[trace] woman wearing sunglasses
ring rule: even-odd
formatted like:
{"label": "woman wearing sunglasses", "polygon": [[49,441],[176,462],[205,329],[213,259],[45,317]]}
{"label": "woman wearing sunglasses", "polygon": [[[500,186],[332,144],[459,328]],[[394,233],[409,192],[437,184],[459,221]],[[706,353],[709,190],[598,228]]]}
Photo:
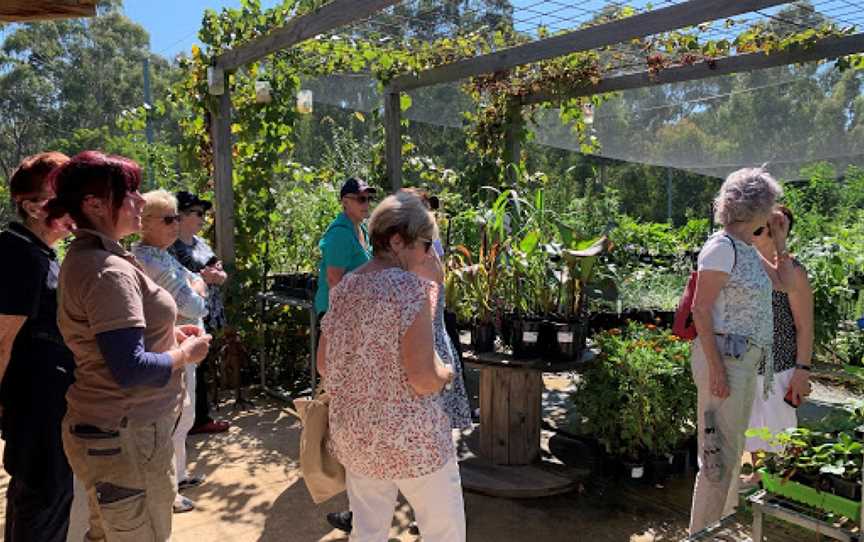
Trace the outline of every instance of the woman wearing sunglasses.
{"label": "woman wearing sunglasses", "polygon": [[181,379],[186,365],[199,363],[208,353],[210,339],[195,326],[177,326],[177,305],[172,296],[144,273],[135,257],[122,246],[121,240],[141,231],[144,201],[138,189],[142,178],[140,166],[128,159],[90,151],[77,155],[53,173],[55,197],[46,203],[47,222],[68,215],[76,223],[75,239],[70,245],[60,270],[58,322],[60,330],[76,361],[75,379],[66,396],[68,407],[62,426],[63,447],[73,471],[86,488],[91,509],[91,524],[87,539],[167,541],[171,537],[172,509],[176,491],[173,469],[174,451],[171,438],[185,396]]}
{"label": "woman wearing sunglasses", "polygon": [[[775,288],[772,293],[774,341],[773,347],[774,367],[774,387],[767,396],[759,392],[765,377],[766,369],[764,362],[758,367],[757,389],[749,424],[750,428],[767,428],[773,433],[797,426],[797,408],[811,391],[809,380],[814,337],[814,309],[813,294],[806,270],[801,263],[793,259],[793,279],[786,284],[786,288]],[[785,248],[785,240],[794,223],[794,216],[786,206],[778,206],[769,225],[754,234],[754,245],[766,261],[774,261]],[[759,437],[749,437],[746,443],[746,450],[751,453],[759,451],[777,451]],[[756,484],[755,474],[749,483]]]}
{"label": "woman wearing sunglasses", "polygon": [[[177,199],[164,189],[144,193],[141,240],[133,249],[133,253],[145,272],[153,281],[171,294],[177,306],[177,324],[182,325],[194,325],[204,331],[203,317],[207,314],[207,286],[201,278],[184,267],[166,250],[178,239],[180,217],[177,211]],[[178,492],[173,505],[175,514],[194,509],[194,502],[179,493],[179,489],[199,485],[202,479],[188,476],[186,465],[186,438],[195,420],[196,382],[196,365],[190,364],[185,367],[186,395],[184,399],[181,415],[173,434],[175,457],[175,469]]]}
{"label": "woman wearing sunglasses", "polygon": [[353,521],[350,539],[354,542],[378,542],[387,540],[398,492],[402,493],[411,505],[425,542],[460,542],[465,540],[464,510],[459,471],[451,433],[451,421],[438,395],[453,378],[453,371],[435,356],[432,306],[438,286],[411,273],[427,260],[440,267],[440,261],[431,249],[436,233],[435,221],[423,201],[413,193],[403,191],[386,198],[371,215],[370,226],[374,258],[342,279],[332,292],[329,309],[322,322],[322,335],[316,363],[330,397],[329,424],[330,450],[346,468],[346,484]]}
{"label": "woman wearing sunglasses", "polygon": [[[179,237],[168,250],[188,270],[199,275],[207,285],[207,316],[203,319],[207,333],[216,334],[226,325],[224,304],[221,289],[229,277],[207,241],[199,235],[206,222],[205,217],[212,206],[211,202],[187,191],[179,191],[176,195],[179,214]],[[195,419],[190,434],[209,433],[219,433],[227,431],[230,424],[224,420],[214,420],[210,415],[210,405],[207,394],[207,373],[211,362],[208,358],[196,368],[196,390]]]}
{"label": "woman wearing sunglasses", "polygon": [[0,267],[3,287],[0,291],[0,401],[3,407],[2,428],[5,444],[3,466],[10,476],[6,494],[5,540],[12,542],[30,540],[61,542],[66,540],[72,496],[72,473],[63,450],[60,427],[66,408],[66,393],[73,380],[75,366],[72,354],[65,345],[57,324],[57,286],[59,263],[53,247],[70,233],[64,220],[51,225],[46,223],[44,205],[53,196],[49,176],[53,170],[69,160],[65,155],[53,152],[25,158],[10,179],[10,192],[20,219],[11,223],[0,235],[0,251],[9,263]]}
{"label": "woman wearing sunglasses", "polygon": [[723,227],[706,241],[699,254],[696,288],[692,306],[692,316],[698,335],[692,344],[691,362],[693,378],[697,388],[697,414],[699,469],[694,489],[690,522],[691,536],[735,511],[738,501],[737,486],[746,431],[756,390],[757,368],[762,362],[770,369],[765,381],[771,382],[772,348],[774,341],[772,299],[773,282],[779,281],[779,272],[773,267],[783,259],[783,267],[788,267],[788,256],[782,250],[776,262],[767,262],[754,247],[754,240],[766,227],[782,189],[775,179],[763,168],[737,170],[727,177],[714,201],[715,220]]}

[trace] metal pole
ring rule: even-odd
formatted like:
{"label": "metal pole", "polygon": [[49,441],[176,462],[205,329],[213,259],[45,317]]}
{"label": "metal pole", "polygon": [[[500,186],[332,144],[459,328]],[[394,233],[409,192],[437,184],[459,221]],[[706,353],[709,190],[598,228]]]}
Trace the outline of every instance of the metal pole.
{"label": "metal pole", "polygon": [[666,190],[667,188],[667,219],[669,224],[673,224],[672,207],[673,198],[672,191],[672,170],[667,168]]}
{"label": "metal pole", "polygon": [[146,124],[145,133],[148,146],[147,151],[147,176],[149,180],[149,187],[156,187],[155,175],[153,169],[152,150],[152,146],[154,142],[154,134],[151,111],[152,107],[152,102],[150,78],[150,61],[149,56],[144,58],[143,67],[144,96],[146,119]]}

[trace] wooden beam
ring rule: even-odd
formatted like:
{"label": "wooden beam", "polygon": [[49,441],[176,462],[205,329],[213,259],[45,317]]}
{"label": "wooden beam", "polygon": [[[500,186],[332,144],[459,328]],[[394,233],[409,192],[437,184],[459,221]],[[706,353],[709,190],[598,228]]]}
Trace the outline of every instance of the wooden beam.
{"label": "wooden beam", "polygon": [[232,269],[235,262],[235,238],[232,143],[231,124],[231,94],[226,81],[225,92],[218,97],[218,101],[212,112],[211,135],[214,155],[215,208],[217,252],[224,265]]}
{"label": "wooden beam", "polygon": [[385,116],[384,120],[385,130],[385,150],[388,179],[394,192],[398,191],[402,186],[402,160],[401,121],[401,97],[399,92],[394,93],[389,93],[385,95]]}
{"label": "wooden beam", "polygon": [[575,31],[434,68],[415,75],[406,75],[395,78],[390,84],[392,91],[406,91],[421,87],[459,80],[474,76],[507,70],[515,67],[580,51],[586,51],[672,30],[694,25],[707,21],[730,17],[785,3],[789,0],[690,0],[690,1],[589,28]]}
{"label": "wooden beam", "polygon": [[774,54],[754,53],[718,59],[712,62],[700,62],[692,65],[663,69],[656,73],[644,72],[601,80],[598,84],[573,89],[565,94],[558,94],[548,91],[543,91],[525,96],[522,100],[523,105],[527,105],[585,96],[702,79],[735,73],[751,71],[792,64],[810,62],[849,55],[864,51],[864,32],[844,37],[825,39],[810,47],[796,49]]}
{"label": "wooden beam", "polygon": [[293,46],[303,41],[368,17],[386,8],[401,2],[401,0],[334,0],[309,13],[292,19],[283,26],[238,47],[226,51],[217,56],[216,65],[226,71],[234,71],[242,66],[260,59],[268,55]]}
{"label": "wooden beam", "polygon": [[4,0],[0,6],[0,22],[29,22],[54,19],[96,16],[96,0]]}

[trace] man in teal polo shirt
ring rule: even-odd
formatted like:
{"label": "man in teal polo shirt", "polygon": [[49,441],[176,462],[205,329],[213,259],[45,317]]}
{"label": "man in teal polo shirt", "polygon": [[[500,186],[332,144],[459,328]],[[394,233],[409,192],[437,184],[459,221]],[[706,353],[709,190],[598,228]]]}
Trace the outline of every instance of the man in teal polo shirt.
{"label": "man in teal polo shirt", "polygon": [[315,298],[315,310],[320,316],[327,311],[329,304],[329,293],[331,288],[335,287],[346,273],[350,272],[364,264],[371,258],[371,246],[366,226],[363,222],[369,217],[371,197],[377,191],[361,179],[351,177],[345,181],[340,191],[340,198],[343,210],[329,226],[319,244],[322,257],[319,270],[318,287]]}

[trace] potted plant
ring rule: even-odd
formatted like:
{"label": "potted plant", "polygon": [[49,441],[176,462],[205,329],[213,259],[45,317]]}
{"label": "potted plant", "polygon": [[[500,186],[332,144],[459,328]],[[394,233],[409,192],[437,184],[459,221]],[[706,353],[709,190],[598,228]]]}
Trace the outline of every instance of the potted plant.
{"label": "potted plant", "polygon": [[861,472],[864,449],[859,439],[849,433],[841,432],[835,435],[811,431],[805,428],[792,428],[772,435],[767,429],[747,431],[749,436],[757,436],[767,441],[779,450],[772,454],[760,453],[757,458],[764,487],[769,491],[825,511],[856,519],[861,515]]}
{"label": "potted plant", "polygon": [[595,342],[600,350],[597,361],[587,367],[571,397],[572,407],[567,419],[580,433],[594,435],[608,455],[626,463],[630,472],[638,466],[657,465],[664,460],[668,466],[668,456],[695,432],[696,391],[689,374],[689,343],[679,341],[667,331],[656,327],[631,323],[627,328],[610,330],[595,336]]}
{"label": "potted plant", "polygon": [[605,236],[594,239],[578,241],[571,236],[563,234],[566,230],[562,228],[562,236],[568,243],[569,248],[554,243],[546,245],[546,250],[553,259],[562,263],[562,267],[555,274],[559,287],[559,295],[560,319],[551,320],[548,330],[551,354],[558,360],[568,361],[578,359],[584,348],[588,320],[587,313],[587,302],[589,286],[592,282],[599,258],[603,254],[608,251],[609,241]]}
{"label": "potted plant", "polygon": [[475,307],[476,315],[472,330],[472,346],[477,353],[493,351],[495,342],[495,306],[493,297],[498,276],[498,267],[497,263],[500,246],[496,243],[487,248],[483,242],[477,255],[477,263],[475,263],[472,254],[464,245],[460,245],[455,248],[455,256],[459,264],[452,272],[455,281],[461,283],[461,290],[465,296],[465,302],[471,303]]}

